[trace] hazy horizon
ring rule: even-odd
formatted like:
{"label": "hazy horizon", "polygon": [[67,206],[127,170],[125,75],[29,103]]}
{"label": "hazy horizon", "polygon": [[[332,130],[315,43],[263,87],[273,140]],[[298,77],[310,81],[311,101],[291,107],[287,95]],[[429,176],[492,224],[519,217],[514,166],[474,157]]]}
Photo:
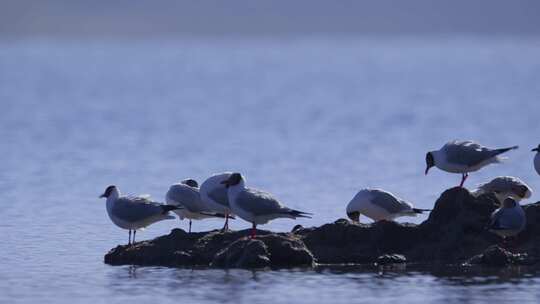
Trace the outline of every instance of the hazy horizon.
{"label": "hazy horizon", "polygon": [[494,35],[513,36],[540,36],[540,2],[531,0],[510,1],[431,1],[427,0],[401,1],[309,1],[305,0],[290,2],[283,1],[257,2],[244,0],[231,2],[215,1],[162,1],[158,3],[142,1],[54,1],[22,0],[18,1],[2,1],[3,8],[0,12],[0,38],[57,37],[139,37],[184,36],[233,36],[248,37],[321,35],[326,36],[354,35],[359,36],[403,35],[421,36],[456,35],[490,36]]}

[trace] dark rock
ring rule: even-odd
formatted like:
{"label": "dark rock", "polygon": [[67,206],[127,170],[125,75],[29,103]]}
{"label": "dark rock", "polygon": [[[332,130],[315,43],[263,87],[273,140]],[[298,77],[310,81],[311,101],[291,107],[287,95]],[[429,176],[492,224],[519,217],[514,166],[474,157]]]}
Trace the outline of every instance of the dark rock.
{"label": "dark rock", "polygon": [[263,236],[256,238],[266,243],[270,255],[271,265],[273,266],[282,267],[313,266],[315,262],[315,259],[304,243],[298,237],[289,234],[285,235],[281,234],[272,234]]}
{"label": "dark rock", "polygon": [[398,254],[386,254],[379,256],[376,260],[376,264],[379,265],[397,264],[402,263],[406,263],[407,261],[406,257],[402,255]]}
{"label": "dark rock", "polygon": [[249,230],[222,232],[217,230],[197,233],[187,233],[180,229],[173,229],[170,234],[129,246],[118,246],[105,255],[105,262],[114,265],[128,264],[174,266],[202,266],[250,268],[311,266],[316,262],[322,264],[332,264],[393,263],[407,257],[407,262],[453,264],[466,262],[490,265],[525,264],[535,263],[540,257],[540,203],[524,206],[527,217],[527,225],[525,230],[519,234],[515,243],[515,250],[526,254],[515,255],[493,245],[500,243],[501,239],[485,229],[490,220],[490,215],[499,205],[493,195],[482,195],[476,198],[463,188],[455,187],[446,191],[438,198],[428,219],[419,225],[386,221],[369,224],[352,223],[345,219],[339,219],[332,223],[316,227],[305,228],[297,224],[290,233],[273,233],[258,229],[258,237],[253,240],[248,239]]}
{"label": "dark rock", "polygon": [[407,256],[414,260],[427,261],[453,262],[457,260],[462,260],[499,241],[497,237],[488,232],[485,228],[490,221],[490,216],[493,211],[498,208],[498,201],[491,195],[484,195],[477,198],[473,197],[466,188],[455,187],[444,192],[437,201],[428,219],[419,225],[421,237],[419,243]]}
{"label": "dark rock", "polygon": [[489,247],[482,253],[474,256],[466,262],[466,264],[477,265],[497,266],[516,265],[529,265],[535,262],[526,254],[516,254],[509,251],[498,246],[494,245]]}
{"label": "dark rock", "polygon": [[537,203],[525,205],[523,207],[526,214],[527,223],[525,229],[517,237],[517,241],[520,249],[527,252],[532,256],[540,257],[540,202]]}
{"label": "dark rock", "polygon": [[216,255],[211,265],[216,267],[237,268],[259,268],[268,266],[277,267],[313,266],[314,262],[314,258],[301,241],[293,237],[281,235],[273,234],[250,239],[245,238],[237,240]]}
{"label": "dark rock", "polygon": [[236,268],[262,268],[270,265],[269,253],[266,245],[262,241],[255,239],[247,239],[245,238],[237,240],[221,251],[216,255],[211,265],[215,267]]}
{"label": "dark rock", "polygon": [[203,233],[195,233],[189,234],[180,229],[173,229],[169,235],[159,237],[151,241],[145,241],[136,243],[132,245],[122,245],[118,246],[107,253],[104,258],[105,263],[113,265],[123,265],[127,264],[142,265],[152,265],[175,266],[192,265],[193,261],[190,254],[184,249],[191,247],[195,242]]}
{"label": "dark rock", "polygon": [[404,253],[408,250],[418,241],[419,233],[418,226],[410,224],[399,224],[395,222],[385,221],[378,222],[371,225],[363,224],[354,224],[346,221],[337,221],[332,224],[326,224],[311,231],[303,236],[303,240],[307,247],[312,252],[318,263],[331,264],[358,263],[373,263],[378,256],[386,252]]}
{"label": "dark rock", "polygon": [[498,246],[491,246],[485,250],[482,254],[477,255],[471,258],[468,262],[470,264],[480,264],[494,266],[503,266],[508,265],[512,262],[511,256],[513,255],[509,252]]}
{"label": "dark rock", "polygon": [[312,266],[315,262],[311,253],[300,239],[293,234],[272,234],[267,231],[259,230],[257,238],[253,240],[247,238],[250,230],[223,233],[217,230],[206,233],[193,233],[189,234],[179,229],[174,229],[169,235],[160,237],[150,241],[140,242],[130,246],[118,246],[105,255],[105,263],[113,265],[122,265],[126,264],[164,266],[195,266],[193,265],[239,268],[257,268],[269,266],[280,267]]}
{"label": "dark rock", "polygon": [[334,222],[334,224],[338,224],[345,225],[349,223],[350,222],[346,219],[342,218],[339,219]]}

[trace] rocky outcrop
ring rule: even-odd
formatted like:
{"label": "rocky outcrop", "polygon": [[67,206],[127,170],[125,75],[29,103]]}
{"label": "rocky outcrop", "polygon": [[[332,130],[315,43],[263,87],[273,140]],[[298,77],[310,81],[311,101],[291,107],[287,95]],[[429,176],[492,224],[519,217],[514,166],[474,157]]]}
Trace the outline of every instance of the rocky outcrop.
{"label": "rocky outcrop", "polygon": [[379,256],[376,261],[376,265],[380,265],[399,264],[406,263],[407,261],[405,257],[405,256],[398,254],[384,254],[386,255]]}
{"label": "rocky outcrop", "polygon": [[482,253],[474,256],[465,263],[465,265],[479,265],[496,266],[519,265],[530,265],[536,263],[535,259],[530,258],[528,254],[524,253],[513,253],[501,247],[495,245],[489,247]]}
{"label": "rocky outcrop", "polygon": [[259,229],[256,239],[248,239],[249,230],[226,232],[215,231],[196,233],[187,233],[180,229],[173,229],[170,234],[148,241],[139,242],[131,246],[118,246],[105,255],[105,262],[114,265],[128,264],[172,266],[205,266],[231,268],[296,267],[310,267],[316,264],[352,264],[375,263],[380,265],[409,262],[422,263],[463,263],[489,265],[499,265],[516,264],[525,261],[530,264],[540,258],[540,203],[524,206],[528,222],[526,229],[517,237],[513,251],[527,254],[517,255],[494,245],[502,243],[500,238],[488,232],[485,228],[489,222],[490,214],[499,206],[497,201],[492,195],[485,195],[475,198],[465,189],[456,187],[445,191],[436,202],[428,219],[419,225],[386,221],[369,224],[354,224],[344,219],[317,227],[305,228],[297,224],[291,233],[273,233]]}
{"label": "rocky outcrop", "polygon": [[250,268],[273,267],[308,266],[310,267],[314,265],[314,259],[311,253],[306,247],[302,241],[295,237],[272,234],[253,239],[243,238],[235,241],[217,254],[212,261],[211,266],[231,268]]}

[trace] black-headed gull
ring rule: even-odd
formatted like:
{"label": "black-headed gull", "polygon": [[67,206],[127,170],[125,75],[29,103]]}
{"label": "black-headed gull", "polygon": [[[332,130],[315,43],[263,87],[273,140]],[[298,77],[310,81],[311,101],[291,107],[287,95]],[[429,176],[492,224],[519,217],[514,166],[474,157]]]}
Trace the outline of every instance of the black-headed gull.
{"label": "black-headed gull", "polygon": [[535,148],[530,151],[536,152],[534,159],[534,167],[537,173],[540,175],[540,144]]}
{"label": "black-headed gull", "polygon": [[493,149],[485,147],[473,141],[452,141],[447,143],[440,149],[435,151],[431,151],[426,154],[426,166],[425,174],[427,175],[430,168],[434,166],[444,171],[452,173],[462,173],[462,179],[460,184],[460,188],[468,177],[468,173],[476,171],[487,165],[494,163],[500,163],[503,159],[499,155],[508,151],[519,148],[516,146],[505,148]]}
{"label": "black-headed gull", "polygon": [[[169,211],[178,209],[180,207],[161,204],[157,202],[151,201],[148,197],[122,196],[117,186],[112,185],[107,187],[105,191],[99,198],[106,198],[106,208],[109,217],[114,224],[121,228],[129,230],[129,235],[128,244],[134,243],[135,239],[136,231],[159,221],[169,219],[174,219],[174,216],[170,215]],[[131,240],[131,232],[133,229],[133,240]]]}
{"label": "black-headed gull", "polygon": [[189,219],[189,232],[191,232],[192,220],[199,220],[207,218],[225,218],[224,214],[217,213],[212,210],[201,201],[198,184],[194,179],[187,179],[175,184],[171,185],[166,195],[166,204],[184,208],[173,211],[182,219],[186,218]]}
{"label": "black-headed gull", "polygon": [[477,198],[480,194],[489,193],[493,193],[499,201],[502,204],[506,198],[510,197],[519,202],[520,200],[525,199],[530,197],[532,193],[532,189],[524,182],[520,179],[516,177],[508,176],[500,176],[495,178],[489,182],[478,185],[478,188],[470,192]]}
{"label": "black-headed gull", "polygon": [[225,186],[222,182],[229,179],[231,172],[225,172],[213,175],[204,181],[201,185],[199,189],[200,195],[203,202],[205,204],[213,211],[225,215],[225,222],[224,226],[222,230],[224,231],[228,230],[228,222],[229,218],[232,214],[227,193],[227,190]]}
{"label": "black-headed gull", "polygon": [[386,220],[392,220],[398,217],[405,216],[416,216],[425,211],[429,211],[431,210],[414,208],[412,204],[404,200],[397,197],[391,193],[378,189],[364,189],[359,191],[349,203],[346,209],[347,216],[354,222],[359,222],[360,216],[361,214],[375,221]]}
{"label": "black-headed gull", "polygon": [[491,221],[488,227],[490,231],[500,236],[504,239],[508,237],[511,237],[516,235],[524,229],[526,225],[526,216],[524,211],[518,202],[517,202],[511,198],[508,198],[504,200],[502,207],[498,209],[493,212],[491,216]]}
{"label": "black-headed gull", "polygon": [[254,238],[256,234],[256,225],[268,223],[271,220],[279,218],[288,218],[295,219],[301,217],[310,218],[309,213],[291,209],[282,205],[280,202],[269,193],[255,189],[245,187],[245,178],[239,173],[232,173],[228,179],[222,182],[228,189],[228,196],[231,208],[234,214],[248,222],[252,223],[251,238]]}

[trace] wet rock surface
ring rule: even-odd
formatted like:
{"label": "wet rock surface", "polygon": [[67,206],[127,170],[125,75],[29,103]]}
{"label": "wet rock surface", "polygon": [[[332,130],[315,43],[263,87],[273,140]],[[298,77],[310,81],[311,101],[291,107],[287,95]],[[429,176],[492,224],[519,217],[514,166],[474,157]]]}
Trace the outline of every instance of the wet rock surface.
{"label": "wet rock surface", "polygon": [[473,257],[466,262],[466,264],[477,265],[497,266],[518,265],[530,265],[535,263],[534,259],[531,259],[528,254],[524,253],[513,253],[508,250],[496,245],[487,248],[484,252]]}
{"label": "wet rock surface", "polygon": [[212,262],[210,266],[232,268],[249,268],[272,267],[305,266],[311,267],[314,263],[314,259],[311,253],[299,239],[294,237],[272,234],[253,239],[243,238],[236,241],[218,253]]}
{"label": "wet rock surface", "polygon": [[396,254],[384,254],[386,255],[379,256],[376,261],[376,264],[379,265],[398,264],[407,262],[407,260],[404,255]]}
{"label": "wet rock surface", "polygon": [[154,265],[178,267],[187,266],[207,266],[225,268],[304,267],[310,267],[317,264],[361,264],[370,263],[387,264],[408,262],[421,263],[466,263],[483,265],[500,266],[514,264],[535,263],[540,255],[540,203],[524,205],[527,216],[527,227],[516,239],[512,252],[497,246],[502,240],[485,229],[490,219],[490,215],[498,206],[498,201],[492,195],[485,195],[475,198],[465,189],[456,187],[445,191],[436,202],[427,220],[419,225],[386,221],[369,224],[354,224],[345,219],[339,219],[335,222],[316,227],[305,228],[297,224],[290,233],[273,233],[259,229],[256,239],[248,239],[249,230],[222,232],[217,230],[208,232],[188,233],[180,229],[174,229],[169,234],[152,240],[139,242],[131,246],[124,245],[118,246],[105,255],[105,263],[113,265],[133,264],[138,265]]}

